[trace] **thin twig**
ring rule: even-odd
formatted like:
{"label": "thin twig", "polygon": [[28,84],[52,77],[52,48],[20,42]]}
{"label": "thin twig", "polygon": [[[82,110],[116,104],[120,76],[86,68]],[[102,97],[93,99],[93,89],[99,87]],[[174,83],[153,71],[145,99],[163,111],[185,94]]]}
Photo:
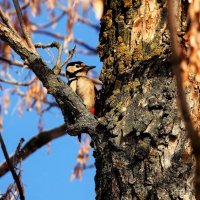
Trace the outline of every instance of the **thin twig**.
{"label": "thin twig", "polygon": [[[12,60],[14,61],[1,57],[0,56],[0,60],[4,61],[11,65],[15,65],[19,67],[24,67],[22,68],[28,67],[23,63],[19,61],[15,60]],[[64,76],[65,76],[65,72],[63,71],[61,71],[59,75]]]}
{"label": "thin twig", "polygon": [[35,80],[37,78],[34,78],[31,80],[27,82],[21,82],[9,80],[5,80],[0,78],[0,82],[2,82],[14,85],[19,86],[28,86],[32,84]]}
{"label": "thin twig", "polygon": [[[30,4],[30,2],[31,1],[27,0],[28,1],[24,3],[20,8],[22,10],[26,9]],[[16,14],[16,10],[8,10],[9,17],[11,15],[12,15]]]}
{"label": "thin twig", "polygon": [[[53,33],[45,30],[38,30],[32,29],[32,32],[39,34],[44,34],[52,37],[55,38],[62,40],[64,40],[66,37],[57,33]],[[76,39],[74,39],[74,43],[78,44],[89,50],[93,52],[97,52],[97,50],[93,47],[92,47],[84,42],[84,41]]]}
{"label": "thin twig", "polygon": [[[45,145],[51,141],[52,140],[62,136],[65,135],[66,131],[67,128],[65,124],[64,124],[60,126],[51,130],[42,132],[36,135],[28,141],[25,145],[21,150],[23,153],[21,157],[22,160],[26,159],[26,158],[37,150],[41,147]],[[4,162],[0,164],[0,177],[4,175],[4,174],[8,172],[8,170],[9,170],[7,165],[6,162]],[[14,161],[16,162],[18,162],[21,160],[14,155],[9,157],[10,160],[13,160],[14,157],[18,158]]]}
{"label": "thin twig", "polygon": [[3,153],[6,160],[6,162],[10,171],[11,171],[13,178],[15,181],[19,192],[20,198],[22,200],[24,200],[25,199],[23,189],[19,178],[15,171],[13,166],[9,158],[9,155],[8,155],[6,147],[2,137],[1,132],[0,133],[0,141]]}
{"label": "thin twig", "polygon": [[4,61],[5,62],[6,62],[11,65],[15,65],[20,67],[24,67],[27,66],[23,63],[19,61],[15,60],[10,60],[0,56],[0,60]]}
{"label": "thin twig", "polygon": [[55,47],[58,49],[58,55],[55,67],[54,66],[53,70],[55,74],[59,74],[61,70],[60,65],[61,58],[62,52],[62,45],[56,41],[52,42],[51,44],[45,45],[41,43],[39,43],[35,44],[35,47],[38,48],[44,48],[42,49],[46,48],[50,48]]}
{"label": "thin twig", "polygon": [[85,55],[97,55],[98,54],[97,51],[89,51],[81,49],[77,49],[76,52],[77,53]]}
{"label": "thin twig", "polygon": [[180,46],[177,41],[177,36],[176,27],[174,21],[175,15],[173,11],[174,11],[174,7],[173,5],[174,1],[172,0],[168,0],[168,13],[169,11],[168,18],[168,25],[170,33],[172,50],[173,52],[174,66],[173,68],[176,79],[178,94],[180,104],[180,108],[183,118],[185,122],[187,131],[190,138],[192,142],[192,146],[194,151],[198,150],[200,146],[199,145],[197,142],[198,141],[197,139],[199,138],[196,130],[194,129],[187,102],[186,97],[184,90],[182,76],[181,77],[181,72],[180,63],[182,59],[182,55],[181,53]]}
{"label": "thin twig", "polygon": [[5,25],[15,34],[18,35],[18,34],[14,28],[12,26],[9,20],[6,16],[6,15],[0,7],[0,17]]}
{"label": "thin twig", "polygon": [[97,53],[97,49],[92,47],[84,42],[84,41],[78,39],[74,39],[74,41],[75,43],[80,45],[91,51],[95,53]]}
{"label": "thin twig", "polygon": [[16,11],[21,27],[24,35],[24,37],[29,47],[35,52],[36,52],[35,47],[32,42],[30,35],[27,30],[24,22],[20,6],[19,7],[19,3],[18,0],[13,0],[13,1]]}
{"label": "thin twig", "polygon": [[[97,25],[93,23],[85,18],[80,17],[77,13],[72,13],[75,15],[75,19],[79,22],[83,23],[89,26],[90,27],[91,27],[97,30],[98,32],[100,29],[101,28]],[[66,8],[61,5],[60,3],[56,2],[56,4],[57,8],[58,8],[68,15],[69,15],[69,11],[70,13],[69,9]]]}
{"label": "thin twig", "polygon": [[52,20],[52,21],[45,24],[37,24],[32,22],[30,23],[40,29],[47,28],[50,26],[54,25],[56,23],[61,19],[63,19],[61,18],[67,14],[64,12],[63,12],[58,16],[56,16],[58,17]]}
{"label": "thin twig", "polygon": [[61,64],[60,68],[61,68],[71,59],[72,59],[74,53],[76,48],[76,44],[73,49],[69,51],[69,55],[63,63],[64,64]]}
{"label": "thin twig", "polygon": [[16,149],[15,154],[16,155],[20,153],[22,144],[23,144],[24,140],[24,138],[21,138],[19,143]]}

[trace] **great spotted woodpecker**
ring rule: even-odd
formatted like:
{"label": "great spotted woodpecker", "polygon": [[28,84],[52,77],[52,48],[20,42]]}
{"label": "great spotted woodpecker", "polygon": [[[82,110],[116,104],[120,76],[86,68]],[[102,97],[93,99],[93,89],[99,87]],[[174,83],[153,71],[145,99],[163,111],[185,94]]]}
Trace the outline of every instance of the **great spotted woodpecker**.
{"label": "great spotted woodpecker", "polygon": [[89,70],[90,70],[96,67],[94,66],[88,66],[83,63],[83,62],[78,61],[76,62],[71,62],[67,64],[66,69],[66,76],[68,79],[68,84],[72,89],[75,92],[80,96],[83,101],[83,102],[90,112],[94,115],[95,109],[95,93],[96,89],[94,84],[92,80],[86,76]]}

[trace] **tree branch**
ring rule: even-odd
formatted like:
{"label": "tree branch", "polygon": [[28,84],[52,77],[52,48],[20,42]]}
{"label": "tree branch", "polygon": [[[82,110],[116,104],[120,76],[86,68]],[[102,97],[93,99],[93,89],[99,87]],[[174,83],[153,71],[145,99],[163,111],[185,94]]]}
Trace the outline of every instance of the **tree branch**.
{"label": "tree branch", "polygon": [[0,78],[0,82],[2,82],[14,85],[19,86],[28,86],[32,84],[35,80],[37,78],[34,78],[31,80],[27,82],[21,82],[9,80],[5,80]]}
{"label": "tree branch", "polygon": [[[65,38],[64,36],[57,33],[53,33],[45,30],[36,30],[32,29],[32,32],[39,34],[44,34],[52,37],[55,38],[62,40],[66,39]],[[78,44],[91,51],[97,53],[97,50],[84,42],[80,40],[76,39],[74,39],[74,41],[77,45]]]}
{"label": "tree branch", "polygon": [[63,63],[64,64],[60,64],[61,57],[62,51],[62,47],[60,43],[59,45],[59,43],[55,41],[50,44],[46,45],[40,43],[36,44],[35,45],[36,48],[44,48],[42,49],[46,48],[55,47],[58,49],[58,56],[55,67],[53,67],[52,71],[53,69],[53,71],[56,75],[61,73],[61,70],[64,65],[71,59],[72,59],[72,57],[74,54],[76,47],[75,45],[74,48],[69,52],[69,56],[67,58]]}
{"label": "tree branch", "polygon": [[9,19],[8,19],[2,9],[0,7],[0,17],[5,25],[12,31],[13,31],[13,33],[17,34],[16,30],[14,29],[10,23]]}
{"label": "tree branch", "polygon": [[[8,63],[8,64],[12,65],[16,65],[18,67],[23,67],[23,68],[27,67],[29,70],[28,66],[27,66],[22,62],[16,61],[18,60],[12,60],[14,61],[1,57],[0,55],[0,60],[1,60]],[[64,76],[65,76],[65,72],[63,71],[61,71],[59,75]]]}
{"label": "tree branch", "polygon": [[[76,13],[74,13],[75,15],[75,19],[80,22],[85,24],[97,30],[98,32],[100,29],[101,28],[97,25],[86,19],[81,17]],[[56,6],[61,10],[68,15],[69,15],[69,9],[66,8],[60,4],[61,3],[56,2]]]}
{"label": "tree branch", "polygon": [[172,59],[174,60],[173,65],[173,70],[176,80],[178,97],[179,103],[179,107],[184,121],[186,126],[186,130],[191,141],[193,152],[195,156],[196,162],[195,183],[195,188],[196,192],[195,195],[198,200],[200,197],[200,189],[199,191],[200,185],[200,181],[199,183],[200,177],[200,138],[198,135],[198,131],[194,128],[188,105],[186,98],[186,95],[184,90],[183,81],[181,73],[181,61],[184,59],[181,52],[180,46],[177,40],[177,31],[176,24],[174,20],[175,18],[176,20],[174,9],[174,1],[172,0],[168,0],[168,25],[170,34],[171,42],[173,57]]}
{"label": "tree branch", "polygon": [[[83,132],[88,129],[87,128],[88,125],[82,120],[79,120],[78,122],[72,125],[68,125],[64,124],[56,128],[46,131],[39,133],[29,140],[24,146],[21,150],[22,154],[20,157],[20,158],[14,154],[15,155],[10,156],[9,160],[11,161],[11,160],[15,159],[15,163],[17,163],[21,160],[20,159],[24,160],[40,148],[48,143],[53,140],[60,137],[65,135],[67,131],[70,135],[72,135],[76,136],[77,134],[78,133]],[[4,161],[4,162],[0,164],[0,177],[1,177],[7,173],[9,169],[6,163],[6,161]],[[95,123],[94,126],[96,126]]]}
{"label": "tree branch", "polygon": [[29,47],[34,51],[36,51],[31,39],[30,35],[27,30],[25,25],[24,22],[20,6],[19,7],[19,3],[18,0],[13,0],[13,1],[16,11],[21,27],[26,41]]}
{"label": "tree branch", "polygon": [[13,61],[0,56],[0,60],[1,60],[11,65],[15,65],[19,67],[25,67],[25,64],[21,62],[14,60]]}
{"label": "tree branch", "polygon": [[[10,156],[9,160],[11,161],[12,160],[15,158],[15,162],[17,163],[21,160],[20,159],[24,160],[33,153],[40,148],[45,145],[52,140],[62,136],[65,135],[66,131],[66,125],[64,124],[60,126],[51,130],[42,132],[36,135],[27,142],[21,150],[22,154],[20,158],[14,154],[15,155]],[[1,163],[0,166],[0,177],[1,177],[7,173],[9,170],[5,160],[5,162]]]}
{"label": "tree branch", "polygon": [[60,65],[62,50],[62,45],[56,41],[52,42],[51,44],[45,45],[41,43],[35,44],[35,47],[38,48],[44,48],[42,49],[46,48],[50,48],[55,47],[58,49],[58,56],[55,67],[54,66],[53,70],[56,75],[60,73],[61,72],[61,68],[62,68]]}
{"label": "tree branch", "polygon": [[66,65],[69,60],[72,59],[74,53],[76,48],[76,44],[73,49],[70,51],[69,50],[69,55],[63,63],[64,64],[61,64],[60,68],[61,68],[65,65]]}
{"label": "tree branch", "polygon": [[25,199],[23,189],[21,183],[21,182],[18,175],[16,173],[12,164],[11,160],[9,158],[9,154],[8,156],[7,150],[2,137],[1,132],[0,134],[0,141],[2,149],[4,155],[6,160],[6,164],[9,170],[11,171],[13,178],[14,179],[18,189],[20,197],[21,200],[24,200]]}
{"label": "tree branch", "polygon": [[192,146],[195,154],[199,154],[199,148],[200,146],[198,134],[196,130],[194,129],[187,102],[186,97],[184,90],[182,77],[181,74],[181,67],[180,69],[181,62],[183,58],[181,53],[180,46],[177,41],[177,36],[176,27],[174,22],[175,16],[173,3],[175,2],[172,0],[168,0],[168,13],[169,11],[168,20],[168,24],[170,33],[171,41],[173,56],[174,64],[173,69],[176,79],[178,94],[178,96],[180,104],[180,109],[185,123],[189,138],[190,138],[192,142]]}
{"label": "tree branch", "polygon": [[[22,10],[26,9],[30,4],[30,1],[28,0],[25,2],[24,3],[20,8]],[[10,10],[8,10],[9,17],[11,15],[12,15],[16,14],[16,10],[14,9]]]}
{"label": "tree branch", "polygon": [[67,14],[64,12],[62,12],[62,13],[50,22],[48,23],[39,25],[35,23],[32,22],[30,23],[40,29],[47,28],[50,26],[54,25],[56,23],[61,19],[63,19],[61,18]]}

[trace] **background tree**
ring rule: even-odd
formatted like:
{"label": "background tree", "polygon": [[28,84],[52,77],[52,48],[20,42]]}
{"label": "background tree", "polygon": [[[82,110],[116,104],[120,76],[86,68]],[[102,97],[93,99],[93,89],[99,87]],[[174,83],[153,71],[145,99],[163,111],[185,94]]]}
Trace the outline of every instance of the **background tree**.
{"label": "background tree", "polygon": [[[0,38],[8,43],[15,52],[19,54],[22,59],[36,75],[46,89],[55,99],[65,119],[64,129],[71,135],[76,135],[83,131],[90,135],[94,152],[96,171],[95,181],[96,187],[96,199],[196,199],[200,199],[198,190],[194,193],[194,186],[198,189],[198,150],[199,142],[198,133],[198,57],[194,56],[192,61],[188,59],[188,55],[198,55],[198,27],[199,1],[193,1],[190,8],[191,28],[186,35],[188,26],[187,19],[188,1],[177,1],[167,10],[167,1],[124,1],[108,1],[104,0],[104,14],[101,20],[100,41],[98,49],[103,66],[100,77],[103,83],[103,88],[100,93],[98,101],[98,108],[97,118],[92,116],[82,104],[79,98],[58,78],[57,73],[60,69],[59,56],[52,71],[43,61],[29,38],[25,37],[26,45],[11,26],[2,14],[2,23],[0,23]],[[179,86],[178,77],[183,77],[179,84],[186,83],[189,103],[189,107],[193,112],[192,117],[196,124],[194,130],[187,107],[187,103],[183,104],[185,96],[181,96],[183,90],[180,86],[176,94],[175,80],[171,68],[171,62],[176,66],[181,66],[179,73],[174,72]],[[196,181],[193,186],[193,170],[194,162],[189,141],[187,137],[184,124],[178,113],[176,99],[178,93],[182,113],[189,135],[193,139],[191,143],[197,163],[196,172]],[[170,39],[167,24],[169,14],[174,21],[169,24],[172,41]],[[172,59],[170,42],[173,48],[174,56]],[[182,46],[181,52],[177,44]]]}

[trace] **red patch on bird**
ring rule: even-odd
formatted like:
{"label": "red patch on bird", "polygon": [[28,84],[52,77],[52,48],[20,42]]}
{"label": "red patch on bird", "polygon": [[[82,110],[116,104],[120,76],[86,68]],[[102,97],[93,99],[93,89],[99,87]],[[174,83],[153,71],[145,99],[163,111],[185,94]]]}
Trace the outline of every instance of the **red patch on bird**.
{"label": "red patch on bird", "polygon": [[96,109],[92,108],[91,107],[90,111],[94,116],[95,111],[95,110]]}

